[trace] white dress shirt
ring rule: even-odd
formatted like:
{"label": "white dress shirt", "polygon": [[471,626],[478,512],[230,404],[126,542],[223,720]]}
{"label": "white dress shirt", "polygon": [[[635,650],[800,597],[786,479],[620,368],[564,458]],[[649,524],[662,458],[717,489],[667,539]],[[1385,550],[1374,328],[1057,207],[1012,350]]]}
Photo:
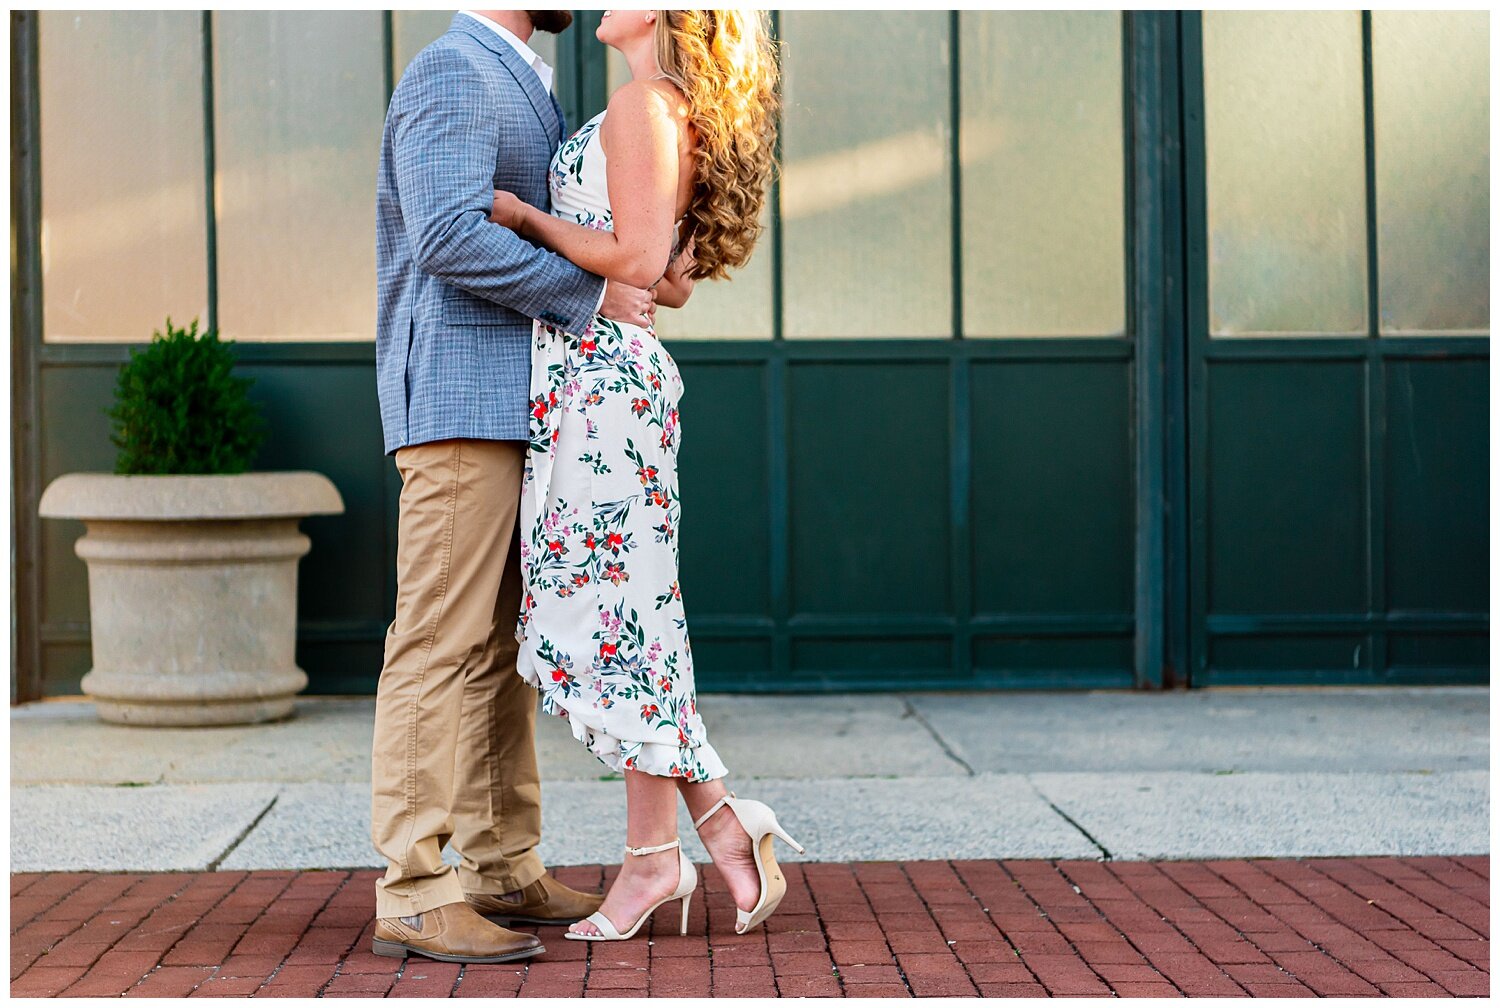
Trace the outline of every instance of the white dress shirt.
{"label": "white dress shirt", "polygon": [[462,10],[458,12],[479,22],[493,32],[513,48],[518,55],[533,69],[545,90],[551,91],[554,72],[552,67],[542,59],[539,55],[517,36],[495,21],[469,10]]}

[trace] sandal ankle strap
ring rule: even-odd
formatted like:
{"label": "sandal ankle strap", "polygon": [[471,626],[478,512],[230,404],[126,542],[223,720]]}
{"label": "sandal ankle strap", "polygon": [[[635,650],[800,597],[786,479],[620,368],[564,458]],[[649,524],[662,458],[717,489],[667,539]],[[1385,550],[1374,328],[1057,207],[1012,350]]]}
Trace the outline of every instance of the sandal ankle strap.
{"label": "sandal ankle strap", "polygon": [[727,804],[729,799],[736,797],[735,793],[731,791],[722,797],[701,816],[693,823],[695,830],[701,829],[701,826],[721,808]]}
{"label": "sandal ankle strap", "polygon": [[627,846],[625,849],[626,853],[633,856],[641,856],[664,851],[680,847],[680,837],[664,844],[654,846],[634,847]]}

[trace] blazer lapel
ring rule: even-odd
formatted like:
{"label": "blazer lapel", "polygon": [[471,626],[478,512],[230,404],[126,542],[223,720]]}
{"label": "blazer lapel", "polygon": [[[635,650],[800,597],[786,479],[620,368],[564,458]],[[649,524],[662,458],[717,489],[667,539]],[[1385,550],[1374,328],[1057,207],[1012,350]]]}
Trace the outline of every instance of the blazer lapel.
{"label": "blazer lapel", "polygon": [[450,30],[459,30],[468,34],[497,56],[502,65],[508,70],[526,96],[539,120],[551,136],[556,136],[560,126],[551,97],[543,87],[535,72],[508,43],[486,27],[476,24],[470,16],[457,13],[450,25]]}

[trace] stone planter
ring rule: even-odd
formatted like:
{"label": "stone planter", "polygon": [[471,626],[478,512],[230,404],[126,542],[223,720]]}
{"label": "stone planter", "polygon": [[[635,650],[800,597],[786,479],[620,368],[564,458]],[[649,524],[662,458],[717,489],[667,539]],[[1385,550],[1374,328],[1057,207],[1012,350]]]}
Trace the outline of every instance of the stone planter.
{"label": "stone planter", "polygon": [[81,681],[105,721],[137,725],[217,725],[259,722],[288,716],[308,677],[295,663],[297,562],[309,550],[310,540],[297,529],[303,516],[343,513],[343,501],[327,477],[314,472],[258,472],[235,475],[185,476],[126,476],[98,473],[69,473],[52,482],[39,500],[42,517],[80,519],[87,527],[75,550],[88,566],[93,668]]}

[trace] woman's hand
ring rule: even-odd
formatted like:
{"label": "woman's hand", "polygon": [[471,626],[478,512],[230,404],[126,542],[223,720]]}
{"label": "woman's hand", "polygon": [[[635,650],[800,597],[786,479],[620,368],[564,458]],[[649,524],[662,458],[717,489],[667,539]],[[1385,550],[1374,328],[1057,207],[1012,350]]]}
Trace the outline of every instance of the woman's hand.
{"label": "woman's hand", "polygon": [[502,190],[495,190],[491,212],[488,219],[520,234],[524,223],[527,206],[520,198],[509,192]]}
{"label": "woman's hand", "polygon": [[666,273],[653,289],[656,294],[656,304],[666,307],[679,308],[684,306],[691,295],[695,283],[689,272],[694,264],[694,239],[690,238],[686,245],[669,265]]}

